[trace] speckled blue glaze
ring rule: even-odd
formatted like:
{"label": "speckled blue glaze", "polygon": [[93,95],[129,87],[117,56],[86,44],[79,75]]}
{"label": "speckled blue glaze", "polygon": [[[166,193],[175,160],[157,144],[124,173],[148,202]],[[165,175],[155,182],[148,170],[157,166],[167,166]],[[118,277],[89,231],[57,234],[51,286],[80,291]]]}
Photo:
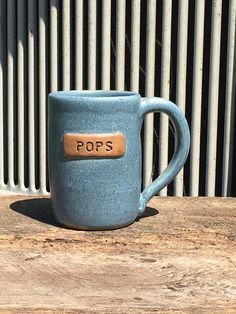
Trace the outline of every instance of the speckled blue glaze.
{"label": "speckled blue glaze", "polygon": [[[176,105],[160,98],[147,98],[142,100],[139,94],[131,92],[109,91],[66,91],[64,92],[56,92],[49,95],[49,169],[51,197],[56,218],[62,224],[74,228],[86,230],[97,230],[118,228],[132,223],[144,210],[149,199],[171,181],[182,167],[188,155],[190,139],[188,125],[183,115]],[[175,125],[178,146],[169,166],[154,182],[141,193],[141,147],[140,132],[144,117],[147,113],[157,111],[167,113]],[[114,158],[104,158],[68,157],[64,155],[63,139],[64,133],[76,133],[103,134],[121,132],[126,137],[126,152],[122,157]]]}

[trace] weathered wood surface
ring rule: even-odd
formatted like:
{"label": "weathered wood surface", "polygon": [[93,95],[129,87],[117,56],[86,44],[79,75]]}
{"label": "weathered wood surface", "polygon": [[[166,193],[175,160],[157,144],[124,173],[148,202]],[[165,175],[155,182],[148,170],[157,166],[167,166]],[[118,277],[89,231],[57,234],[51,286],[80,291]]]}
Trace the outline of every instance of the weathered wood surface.
{"label": "weathered wood surface", "polygon": [[151,202],[145,216],[126,228],[112,231],[90,232],[71,230],[59,227],[53,218],[50,200],[46,198],[37,198],[22,196],[1,196],[0,201],[0,312],[13,313],[145,313],[236,313],[236,198],[154,198]]}

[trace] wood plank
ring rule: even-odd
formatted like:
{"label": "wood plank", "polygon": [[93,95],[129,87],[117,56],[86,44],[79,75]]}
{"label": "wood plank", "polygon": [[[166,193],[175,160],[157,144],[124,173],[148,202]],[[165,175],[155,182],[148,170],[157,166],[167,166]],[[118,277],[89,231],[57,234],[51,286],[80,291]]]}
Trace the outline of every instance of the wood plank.
{"label": "wood plank", "polygon": [[59,226],[53,217],[50,199],[44,197],[0,196],[0,312],[13,313],[129,313],[236,313],[236,198],[153,198],[144,216],[129,226],[118,230],[89,232],[67,229]]}

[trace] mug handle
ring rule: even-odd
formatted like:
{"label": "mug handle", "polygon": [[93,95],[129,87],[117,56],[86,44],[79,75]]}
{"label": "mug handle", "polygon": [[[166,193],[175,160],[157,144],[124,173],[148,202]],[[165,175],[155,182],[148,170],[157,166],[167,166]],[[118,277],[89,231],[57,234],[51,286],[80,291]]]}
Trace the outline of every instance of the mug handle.
{"label": "mug handle", "polygon": [[154,97],[149,98],[143,98],[141,102],[140,111],[140,118],[143,120],[146,114],[153,112],[161,112],[167,114],[174,124],[176,140],[176,147],[175,152],[171,160],[166,169],[162,172],[158,178],[153,181],[150,185],[145,188],[140,197],[140,201],[139,214],[143,213],[148,202],[152,197],[162,189],[170,182],[171,182],[181,169],[186,161],[189,152],[190,142],[190,134],[188,125],[186,120],[183,114],[179,108],[173,103],[167,100],[160,98]]}

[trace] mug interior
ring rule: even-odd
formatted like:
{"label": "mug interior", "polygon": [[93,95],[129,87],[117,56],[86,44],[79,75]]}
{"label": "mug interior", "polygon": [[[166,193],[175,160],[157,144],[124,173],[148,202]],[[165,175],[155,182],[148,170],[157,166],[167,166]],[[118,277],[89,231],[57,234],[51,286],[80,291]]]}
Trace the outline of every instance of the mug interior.
{"label": "mug interior", "polygon": [[78,98],[82,97],[89,98],[95,98],[97,97],[102,98],[100,97],[104,98],[113,97],[111,98],[118,97],[126,97],[133,96],[137,95],[137,93],[130,91],[109,90],[98,90],[94,91],[86,90],[81,91],[75,90],[71,90],[69,91],[60,91],[54,92],[50,94],[51,96],[64,97],[73,97]]}

